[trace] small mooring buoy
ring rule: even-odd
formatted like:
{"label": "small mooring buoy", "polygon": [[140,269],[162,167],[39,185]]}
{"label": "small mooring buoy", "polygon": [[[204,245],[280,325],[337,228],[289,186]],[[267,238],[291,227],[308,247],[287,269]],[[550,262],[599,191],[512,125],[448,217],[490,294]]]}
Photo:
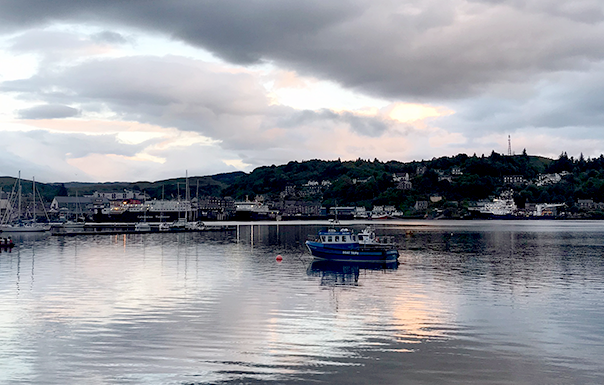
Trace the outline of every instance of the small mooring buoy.
{"label": "small mooring buoy", "polygon": [[277,255],[276,257],[276,261],[281,262],[283,258],[282,257],[281,255]]}

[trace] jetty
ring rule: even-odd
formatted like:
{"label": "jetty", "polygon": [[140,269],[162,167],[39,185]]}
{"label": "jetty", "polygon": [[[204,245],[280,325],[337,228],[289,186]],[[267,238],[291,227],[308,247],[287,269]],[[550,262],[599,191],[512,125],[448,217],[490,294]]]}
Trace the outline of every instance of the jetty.
{"label": "jetty", "polygon": [[89,222],[83,222],[80,223],[52,224],[50,231],[51,235],[56,236],[71,236],[82,235],[105,234],[109,235],[120,234],[168,233],[181,232],[227,231],[235,231],[236,227],[232,225],[228,224],[215,223],[207,224],[200,222],[169,223],[163,222],[145,222],[145,226],[140,226],[140,223],[128,222],[101,223]]}

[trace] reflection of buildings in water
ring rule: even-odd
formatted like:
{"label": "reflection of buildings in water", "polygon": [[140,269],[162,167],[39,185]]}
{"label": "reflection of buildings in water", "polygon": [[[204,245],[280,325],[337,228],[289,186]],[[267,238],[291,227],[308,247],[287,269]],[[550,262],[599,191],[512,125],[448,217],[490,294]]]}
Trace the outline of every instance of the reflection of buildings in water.
{"label": "reflection of buildings in water", "polygon": [[361,270],[394,270],[398,268],[398,261],[386,263],[365,263],[341,262],[318,260],[314,260],[309,266],[307,270],[308,276],[321,276],[321,286],[339,286],[343,285],[354,286],[358,285],[360,273]]}
{"label": "reflection of buildings in water", "polygon": [[316,234],[318,230],[325,227],[325,225],[302,225],[285,222],[273,222],[269,223],[246,223],[236,224],[236,238],[238,242],[251,245],[276,246],[283,246],[288,249],[305,248],[304,243],[310,234]]}

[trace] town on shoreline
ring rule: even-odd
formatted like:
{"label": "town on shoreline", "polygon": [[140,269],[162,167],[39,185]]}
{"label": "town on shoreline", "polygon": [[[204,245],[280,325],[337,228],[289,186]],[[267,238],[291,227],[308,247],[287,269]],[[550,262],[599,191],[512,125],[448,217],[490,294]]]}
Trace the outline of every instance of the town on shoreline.
{"label": "town on shoreline", "polygon": [[604,215],[604,157],[589,159],[568,157],[564,152],[557,160],[527,155],[525,150],[522,155],[503,155],[493,152],[489,157],[463,154],[424,161],[404,163],[394,161],[382,162],[377,160],[292,162],[280,166],[260,167],[249,173],[237,172],[204,177],[187,177],[157,182],[113,183],[71,183],[30,185],[29,181],[6,177],[0,179],[0,216],[4,225],[21,219],[40,222],[121,222],[224,221],[348,219],[428,218],[435,219],[479,219],[491,218],[514,219],[602,219]]}

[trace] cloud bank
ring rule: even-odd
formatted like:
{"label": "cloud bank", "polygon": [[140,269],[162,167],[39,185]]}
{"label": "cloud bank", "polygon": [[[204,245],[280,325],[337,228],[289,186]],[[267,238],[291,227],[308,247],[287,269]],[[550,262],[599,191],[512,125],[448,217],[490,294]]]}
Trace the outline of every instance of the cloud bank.
{"label": "cloud bank", "polygon": [[[562,151],[596,156],[604,151],[602,124],[604,98],[604,7],[600,1],[561,2],[534,0],[436,2],[431,0],[401,2],[356,0],[289,2],[261,0],[248,2],[88,1],[25,1],[0,1],[0,32],[4,34],[2,50],[6,56],[35,58],[35,67],[28,75],[0,79],[0,92],[16,106],[0,115],[14,136],[44,130],[48,143],[40,153],[63,151],[53,159],[56,178],[62,167],[89,171],[88,178],[133,179],[128,170],[152,180],[183,169],[211,173],[275,163],[314,158],[369,158],[411,160],[458,153],[505,152],[509,134],[518,153],[525,147],[531,153],[554,157]],[[322,100],[318,107],[302,108],[282,96],[287,93],[293,97]],[[93,148],[78,141],[84,137],[99,145]],[[157,43],[152,49],[144,48],[145,38]],[[355,105],[355,97],[362,97],[365,105]],[[84,150],[68,150],[72,144]],[[103,163],[103,171],[93,171]]]}

